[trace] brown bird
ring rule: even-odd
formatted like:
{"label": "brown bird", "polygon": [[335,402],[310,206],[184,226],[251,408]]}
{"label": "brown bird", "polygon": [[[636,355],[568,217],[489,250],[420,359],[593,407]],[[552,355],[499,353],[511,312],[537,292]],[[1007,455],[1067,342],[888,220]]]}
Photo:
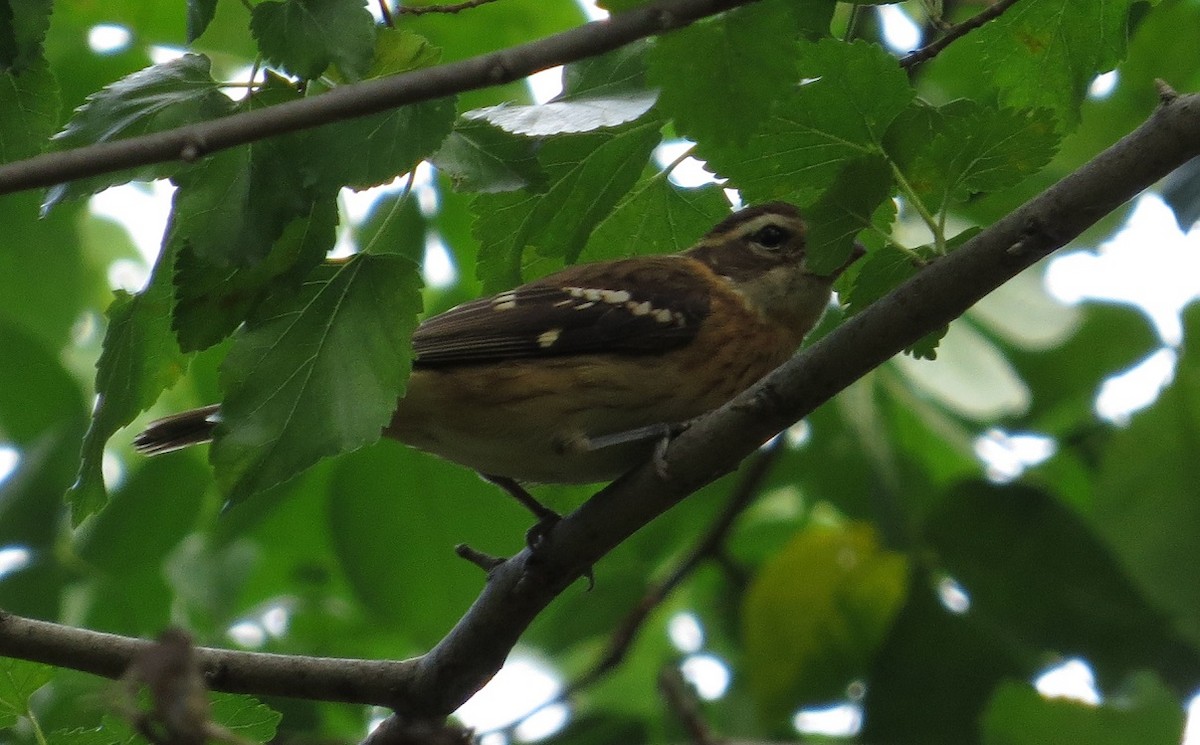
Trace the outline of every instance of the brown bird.
{"label": "brown bird", "polygon": [[[471,468],[509,487],[517,482],[580,483],[612,479],[647,459],[671,427],[721,406],[793,355],[829,304],[833,280],[863,252],[860,247],[843,266],[825,275],[812,272],[806,261],[805,225],[797,208],[781,202],[742,209],[721,222],[694,245],[681,253],[576,265],[502,293],[468,302],[422,322],[413,335],[414,369],[384,435]],[[215,404],[155,421],[134,440],[143,453],[163,453],[211,439],[221,413]]]}

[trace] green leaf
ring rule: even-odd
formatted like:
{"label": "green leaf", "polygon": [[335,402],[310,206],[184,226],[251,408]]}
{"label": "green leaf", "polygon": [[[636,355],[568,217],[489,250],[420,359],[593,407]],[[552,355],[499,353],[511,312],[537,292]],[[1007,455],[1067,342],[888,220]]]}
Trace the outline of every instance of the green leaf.
{"label": "green leaf", "polygon": [[998,486],[973,482],[958,486],[929,517],[925,530],[927,545],[938,555],[944,570],[960,584],[970,598],[970,614],[979,621],[1021,642],[1031,656],[1046,653],[1081,656],[1091,663],[1103,689],[1114,685],[1136,669],[1152,669],[1180,690],[1194,685],[1196,671],[1200,669],[1200,654],[1173,629],[1173,621],[1151,605],[1122,569],[1115,557],[1079,515],[1043,491],[1022,485]]}
{"label": "green leaf", "polygon": [[247,741],[265,743],[272,741],[276,734],[278,725],[282,717],[280,713],[250,696],[217,692],[210,694],[211,719]]}
{"label": "green leaf", "polygon": [[330,65],[336,65],[344,77],[352,82],[362,79],[370,69],[375,49],[375,25],[364,0],[267,0],[254,6],[251,12],[250,29],[265,59],[301,79],[312,80],[322,75]]}
{"label": "green leaf", "polygon": [[1169,614],[1194,643],[1200,646],[1200,589],[1177,570],[1200,553],[1200,535],[1193,527],[1200,523],[1200,500],[1196,500],[1196,485],[1200,479],[1200,464],[1195,457],[1195,444],[1200,441],[1200,353],[1194,341],[1200,338],[1200,305],[1193,304],[1184,313],[1186,345],[1176,367],[1174,382],[1164,390],[1154,406],[1135,415],[1127,428],[1115,432],[1101,456],[1094,507],[1089,517],[1116,554],[1125,570],[1158,606]]}
{"label": "green leaf", "polygon": [[507,132],[534,137],[587,132],[603,128],[614,127],[639,119],[653,107],[658,97],[657,90],[644,90],[617,95],[588,97],[554,101],[536,105],[511,105],[505,104],[468,111],[462,116],[469,121],[485,121]]}
{"label": "green leaf", "polygon": [[[180,58],[135,72],[91,95],[54,139],[56,148],[65,149],[149,134],[226,115],[234,109],[234,103],[220,91],[210,72],[211,63],[205,55],[187,54]],[[46,211],[63,200],[89,195],[114,185],[134,180],[151,180],[171,175],[185,168],[178,161],[149,165],[81,179],[50,188],[47,192],[43,207]]]}
{"label": "green leaf", "polygon": [[[178,188],[174,198],[174,216],[179,234],[197,259],[216,268],[247,266],[264,260],[287,226],[297,219],[309,215],[320,201],[334,202],[335,186],[319,186],[314,184],[307,165],[306,144],[302,136],[284,135],[220,152],[206,158],[175,177]],[[251,111],[300,98],[291,85],[276,76],[269,76],[267,85],[240,104],[238,109]]]}
{"label": "green leaf", "polygon": [[964,99],[939,108],[934,123],[934,136],[922,153],[913,159],[906,174],[909,182],[918,193],[926,197],[934,210],[945,210],[953,202],[963,201],[977,193],[996,190],[1013,185],[1042,168],[1052,158],[1058,143],[1052,115],[1047,109],[1035,110],[994,109]]}
{"label": "green leaf", "polygon": [[226,393],[211,455],[219,484],[234,502],[288,479],[325,457],[376,441],[394,409],[412,362],[409,338],[421,306],[417,266],[399,256],[362,254],[340,263],[317,267],[298,292],[278,293],[265,300],[232,347],[222,367],[222,385]]}
{"label": "green leaf", "polygon": [[510,191],[526,187],[535,188],[545,179],[536,160],[536,141],[509,133],[484,121],[462,119],[430,159],[435,166],[453,179],[456,189],[476,193],[496,193]]}
{"label": "green leaf", "polygon": [[827,39],[816,44],[801,44],[800,75],[811,80],[801,85],[792,95],[777,104],[772,114],[745,147],[720,148],[700,143],[697,157],[704,159],[721,175],[729,177],[749,202],[783,199],[801,204],[810,202],[834,182],[846,159],[881,152],[884,135],[893,119],[909,105],[914,93],[897,61],[878,46],[860,42],[847,44]]}
{"label": "green leaf", "polygon": [[406,106],[378,114],[316,128],[306,134],[303,167],[317,183],[332,187],[349,186],[358,190],[385,183],[415,167],[420,161],[434,153],[453,129],[456,112],[455,98],[451,97]]}
{"label": "green leaf", "polygon": [[1026,683],[1007,682],[1000,686],[983,715],[982,728],[984,745],[1048,745],[1052,743],[1088,743],[1092,745],[1124,745],[1135,742],[1141,745],[1177,745],[1184,734],[1184,709],[1179,700],[1152,675],[1142,674],[1131,680],[1128,689],[1098,705],[1062,698],[1048,698]]}
{"label": "green leaf", "polygon": [[[329,530],[339,565],[344,570],[355,596],[371,614],[385,624],[399,624],[418,649],[437,643],[480,590],[479,569],[452,556],[453,546],[465,542],[483,552],[507,554],[518,549],[531,519],[515,501],[465,468],[391,442],[383,442],[347,456],[334,465],[327,508]],[[432,597],[441,598],[437,603],[426,602]]]}
{"label": "green leaf", "polygon": [[168,227],[167,238],[146,289],[135,296],[119,291],[107,311],[109,322],[97,368],[96,383],[97,400],[83,445],[78,479],[66,495],[72,509],[72,523],[78,525],[84,518],[100,509],[107,500],[101,469],[104,447],[111,435],[153,404],[161,392],[175,382],[186,369],[187,359],[181,352],[170,329],[172,298],[172,278],[175,262],[173,228]]}
{"label": "green leaf", "polygon": [[617,96],[650,89],[646,79],[647,60],[651,46],[650,42],[643,40],[628,44],[605,54],[588,58],[566,65],[563,70],[563,92],[554,100],[572,100],[594,97]]}
{"label": "green leaf", "polygon": [[[29,69],[44,68],[43,43],[50,24],[50,18],[53,7],[52,0],[21,0],[17,2],[5,2],[0,8],[0,71],[20,77]],[[0,113],[5,110],[0,105]]]}
{"label": "green leaf", "polygon": [[204,32],[215,16],[217,0],[186,0],[187,12],[187,19],[186,39],[189,45],[196,41]]}
{"label": "green leaf", "polygon": [[38,154],[44,150],[57,122],[60,102],[57,84],[47,65],[43,62],[19,73],[0,71],[0,163],[12,162]]}
{"label": "green leaf", "polygon": [[377,30],[377,34],[372,65],[365,77],[368,79],[397,74],[434,65],[440,60],[442,53],[440,48],[431,44],[425,37],[407,30],[383,27]]}
{"label": "green leaf", "polygon": [[[549,187],[545,193],[534,196],[526,192],[481,195],[474,200],[472,208],[478,216],[473,232],[480,241],[479,276],[487,293],[518,285],[523,279],[527,249],[532,249],[537,255],[571,263],[577,259],[593,229],[635,182],[660,137],[658,122],[628,126],[618,130],[552,138],[544,143],[538,158],[548,177]],[[542,273],[561,265],[561,261],[546,261],[537,267]]]}
{"label": "green leaf", "polygon": [[25,716],[29,711],[29,697],[54,678],[55,669],[49,665],[8,658],[0,658],[0,728],[13,726],[19,716]]}
{"label": "green leaf", "polygon": [[799,47],[790,3],[767,1],[736,9],[710,20],[696,23],[659,37],[651,58],[650,75],[652,83],[662,88],[661,108],[674,119],[679,132],[692,140],[714,146],[744,146],[752,134],[766,122],[776,101],[785,100],[794,88]]}
{"label": "green leaf", "polygon": [[[144,461],[128,480],[115,490],[106,509],[85,523],[74,535],[74,548],[80,558],[107,573],[119,576],[140,567],[157,566],[172,548],[194,528],[209,480],[207,470],[192,456],[177,455]],[[164,483],[174,484],[169,497],[161,492]],[[127,540],[130,535],[140,536],[138,540]]]}
{"label": "green leaf", "polygon": [[780,718],[801,704],[837,698],[853,678],[863,673],[874,649],[882,642],[893,619],[904,603],[909,563],[903,555],[882,549],[872,527],[862,522],[843,526],[809,525],[759,570],[744,599],[742,622],[749,681],[757,701],[770,718]]}
{"label": "green leaf", "polygon": [[1021,3],[968,36],[961,51],[982,62],[984,73],[1001,92],[1004,102],[1015,107],[1045,108],[1053,111],[1063,129],[1073,129],[1078,122],[1080,106],[1091,82],[1097,74],[1111,69],[1124,57],[1129,33],[1129,15],[1136,0],[1116,0],[1098,3],[1091,0],[1036,0]]}
{"label": "green leaf", "polygon": [[979,741],[979,720],[996,686],[1006,679],[1028,679],[1041,661],[1022,654],[1009,636],[998,634],[995,628],[969,614],[954,615],[941,603],[927,576],[917,575],[908,594],[908,601],[896,618],[888,636],[872,660],[864,704],[864,727],[860,736],[863,742],[911,743],[925,745],[960,745]]}
{"label": "green leaf", "polygon": [[360,251],[377,254],[394,254],[404,257],[415,265],[421,265],[425,256],[427,225],[416,198],[410,193],[395,194],[377,200],[367,216],[355,229],[355,241]]}
{"label": "green leaf", "polygon": [[594,261],[679,251],[693,244],[702,237],[718,222],[729,215],[730,206],[720,187],[711,184],[693,189],[680,188],[671,184],[664,174],[656,174],[635,187],[593,231],[581,256],[583,260]]}
{"label": "green leaf", "polygon": [[847,162],[829,189],[824,192],[818,200],[803,210],[808,229],[806,263],[811,270],[819,274],[829,274],[845,264],[850,257],[858,233],[872,226],[880,206],[889,201],[893,183],[889,166],[881,156],[873,155]]}
{"label": "green leaf", "polygon": [[318,264],[335,243],[337,211],[335,202],[331,199],[313,203],[310,213],[291,222],[260,262],[248,265],[217,266],[198,256],[191,244],[185,241],[178,258],[178,269],[175,276],[176,303],[172,326],[184,351],[193,351],[206,348],[226,337],[247,319],[259,301],[267,294],[297,290],[304,277]]}
{"label": "green leaf", "polygon": [[845,297],[849,313],[854,314],[860,312],[912,277],[916,275],[919,269],[913,256],[892,244],[886,244],[879,249],[870,252],[861,262],[856,274],[854,283]]}

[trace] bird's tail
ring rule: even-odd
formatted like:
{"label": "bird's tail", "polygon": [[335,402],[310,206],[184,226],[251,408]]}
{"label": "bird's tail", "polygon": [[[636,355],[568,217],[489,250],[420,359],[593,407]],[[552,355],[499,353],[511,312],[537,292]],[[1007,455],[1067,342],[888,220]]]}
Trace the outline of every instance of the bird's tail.
{"label": "bird's tail", "polygon": [[219,405],[216,404],[172,415],[152,422],[135,439],[133,445],[138,452],[149,455],[166,453],[211,440],[216,426],[219,420]]}

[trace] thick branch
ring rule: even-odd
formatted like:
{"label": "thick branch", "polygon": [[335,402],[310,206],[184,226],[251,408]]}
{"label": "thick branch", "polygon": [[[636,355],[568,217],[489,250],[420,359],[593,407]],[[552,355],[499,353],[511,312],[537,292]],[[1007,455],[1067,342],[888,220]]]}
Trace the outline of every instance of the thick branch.
{"label": "thick branch", "polygon": [[[556,525],[534,559],[527,550],[493,570],[481,595],[450,633],[425,656],[408,662],[369,662],[313,659],[213,650],[197,650],[213,689],[385,704],[416,718],[432,718],[452,712],[496,673],[527,626],[548,603],[620,542],[694,491],[731,470],[765,440],[803,417],[849,384],[928,333],[958,317],[983,296],[1071,240],[1108,213],[1192,157],[1200,155],[1200,95],[1178,96],[1164,88],[1161,105],[1145,124],[1075,172],[1042,193],[847,322],[724,407],[700,419],[675,439],[663,457],[669,478],[649,463],[614,482]],[[119,676],[144,642],[0,614],[0,654],[69,667],[111,677]]]}
{"label": "thick branch", "polygon": [[698,19],[747,3],[753,0],[659,0],[653,3],[532,42],[468,59],[398,75],[335,88],[325,94],[148,135],[36,156],[0,167],[0,195],[149,164],[195,158],[276,135],[385,111],[397,107],[518,80],[538,71],[612,51],[630,42],[692,23]]}
{"label": "thick branch", "polygon": [[[413,661],[374,661],[243,652],[200,647],[194,650],[207,685],[215,690],[262,695],[276,695],[353,703],[389,704],[395,700],[395,688],[404,688],[415,667]],[[0,656],[27,659],[86,672],[113,679],[120,678],[139,653],[153,646],[153,642],[24,618],[0,611]]]}

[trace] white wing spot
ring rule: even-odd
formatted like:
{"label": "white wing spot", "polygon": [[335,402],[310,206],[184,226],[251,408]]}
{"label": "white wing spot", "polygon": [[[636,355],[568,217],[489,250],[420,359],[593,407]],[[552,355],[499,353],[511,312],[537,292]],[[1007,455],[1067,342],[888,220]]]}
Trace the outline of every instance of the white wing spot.
{"label": "white wing spot", "polygon": [[600,291],[604,302],[612,304],[623,304],[631,299],[631,294],[625,290],[615,291],[609,290]]}
{"label": "white wing spot", "polygon": [[658,309],[654,311],[653,316],[656,321],[660,323],[670,323],[672,319],[672,312],[668,309]]}
{"label": "white wing spot", "polygon": [[558,339],[562,332],[562,328],[554,328],[544,332],[537,337],[537,342],[540,348],[545,349],[551,347]]}
{"label": "white wing spot", "polygon": [[594,300],[590,302],[586,302],[575,305],[574,308],[576,310],[585,310],[592,307],[596,304]]}
{"label": "white wing spot", "polygon": [[640,303],[629,301],[626,306],[634,316],[641,316],[649,314],[652,309],[651,303],[648,300]]}
{"label": "white wing spot", "polygon": [[495,296],[492,300],[492,308],[497,311],[502,311],[514,309],[517,305],[517,298],[515,292],[505,292]]}

